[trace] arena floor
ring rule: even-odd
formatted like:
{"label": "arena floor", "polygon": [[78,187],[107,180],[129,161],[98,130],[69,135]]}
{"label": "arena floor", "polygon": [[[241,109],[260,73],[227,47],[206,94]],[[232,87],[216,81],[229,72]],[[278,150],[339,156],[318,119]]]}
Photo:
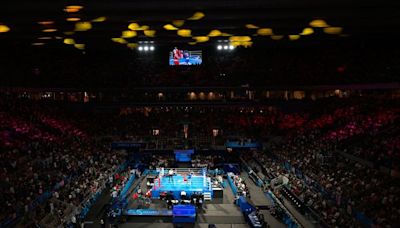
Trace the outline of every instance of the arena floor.
{"label": "arena floor", "polygon": [[[187,224],[182,227],[194,227],[199,228],[208,227],[208,224],[214,224],[219,228],[245,228],[249,227],[244,218],[239,208],[233,204],[234,196],[230,187],[226,182],[226,187],[223,192],[223,198],[215,198],[211,201],[207,201],[206,200],[202,211],[198,211],[197,219],[195,224]],[[149,216],[145,217],[134,216],[126,219],[125,223],[123,223],[118,227],[135,227],[146,228],[161,227],[170,228],[174,227],[172,222],[172,218],[168,217]],[[261,205],[265,203],[262,191],[251,182],[252,181],[244,176],[243,177],[247,179],[246,183],[248,184],[252,197],[249,201],[255,205]],[[85,227],[91,228],[98,227],[98,223],[101,212],[100,206],[98,204],[91,213],[90,220],[95,222],[92,224],[87,224]],[[284,228],[285,226],[270,215],[268,211],[262,211],[260,212],[263,213],[268,223],[274,225],[271,227]],[[154,209],[166,209],[166,204],[163,200],[153,199],[149,208]],[[144,208],[137,201],[130,197],[128,203],[128,208]],[[143,190],[147,189],[145,176],[137,179],[133,185],[139,184]],[[101,201],[106,202],[109,196],[105,195],[103,200]]]}

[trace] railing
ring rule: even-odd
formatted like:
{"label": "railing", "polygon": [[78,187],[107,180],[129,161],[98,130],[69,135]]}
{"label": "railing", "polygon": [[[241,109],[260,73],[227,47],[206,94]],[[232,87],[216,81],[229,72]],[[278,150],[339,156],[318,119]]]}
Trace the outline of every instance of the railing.
{"label": "railing", "polygon": [[[70,176],[65,178],[61,181],[55,185],[51,191],[47,191],[45,192],[41,195],[36,198],[28,207],[29,210],[28,213],[35,209],[36,207],[40,205],[46,201],[50,198],[51,198],[53,192],[57,190],[63,186],[67,183],[70,182],[73,177],[74,176]],[[21,210],[16,211],[16,215],[17,214],[15,218],[7,218],[0,223],[0,227],[7,227],[11,226],[17,222],[22,217],[24,213],[21,208]]]}
{"label": "railing", "polygon": [[235,184],[234,183],[234,182],[231,177],[231,173],[228,173],[227,178],[228,176],[228,182],[232,190],[234,196],[235,196],[239,193],[237,193],[237,188]]}
{"label": "railing", "polygon": [[127,182],[124,187],[121,191],[120,195],[119,196],[119,200],[121,201],[125,200],[129,192],[130,187],[131,187],[135,180],[135,175],[132,175]]}
{"label": "railing", "polygon": [[[318,221],[318,223],[324,227],[328,227],[327,223],[322,219],[320,215],[319,215],[311,208],[304,203],[306,202],[301,202],[305,205],[305,209],[309,212],[310,212],[312,217]],[[255,159],[255,160],[263,170],[261,171],[265,172],[266,177],[270,178],[271,180],[277,177],[270,173],[269,173],[257,159]],[[290,164],[287,163],[283,163],[283,167],[289,171],[291,172],[291,168]],[[305,180],[307,184],[311,182],[311,179],[305,176],[304,177],[308,178]],[[312,186],[312,188],[313,191],[318,191],[318,192],[320,191],[316,189],[315,190],[316,186]],[[294,173],[297,175],[302,176],[303,176],[301,172],[300,174],[298,171]],[[307,185],[308,186],[311,187],[311,186]]]}
{"label": "railing", "polygon": [[[310,178],[302,173],[300,169],[295,168],[295,173],[298,178],[303,180],[307,187],[309,187],[315,191],[322,193],[325,196],[329,199],[336,199],[336,197],[334,193],[327,190],[325,188],[318,184],[318,182],[314,181]],[[361,212],[355,211],[353,208],[352,214],[354,217],[366,227],[372,227],[373,225],[373,221]],[[284,162],[284,167],[289,171],[291,171],[293,166],[287,161]],[[328,227],[327,223],[319,216],[315,217],[323,226]],[[317,214],[312,210],[312,209],[308,207],[308,210],[312,212],[313,215]],[[345,203],[341,203],[341,205],[348,205]]]}
{"label": "railing", "polygon": [[273,202],[279,206],[285,213],[286,217],[284,218],[284,222],[288,227],[293,228],[298,228],[302,227],[298,220],[294,217],[280,201],[276,197],[271,191],[269,191],[265,194],[268,194],[269,198],[273,200]]}
{"label": "railing", "polygon": [[262,179],[257,175],[242,157],[240,157],[241,162],[243,163],[243,167],[248,174],[249,176],[258,187],[263,187],[264,183]]}
{"label": "railing", "polygon": [[[70,215],[67,215],[65,220],[69,222],[71,221],[72,216],[78,214],[78,217],[83,220],[87,215],[90,210],[97,201],[98,199],[106,188],[108,180],[109,180],[108,177],[103,179],[103,182],[99,185],[102,187],[99,187],[95,193],[89,196],[82,202],[78,208],[82,208],[81,210],[77,209],[76,211],[72,211]],[[113,173],[109,176],[114,176],[115,174],[120,172],[126,168],[127,166],[127,162],[125,162],[119,166],[114,173]]]}

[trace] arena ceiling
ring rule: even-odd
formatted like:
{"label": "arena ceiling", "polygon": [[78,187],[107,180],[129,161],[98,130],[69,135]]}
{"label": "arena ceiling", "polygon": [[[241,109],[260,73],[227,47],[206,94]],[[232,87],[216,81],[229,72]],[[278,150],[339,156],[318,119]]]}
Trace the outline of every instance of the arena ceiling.
{"label": "arena ceiling", "polygon": [[71,46],[81,50],[89,46],[99,47],[125,46],[129,48],[136,48],[138,43],[144,41],[152,41],[160,45],[174,45],[178,44],[193,45],[209,45],[222,40],[226,40],[236,45],[249,46],[257,42],[277,42],[307,40],[315,41],[327,39],[345,39],[349,37],[362,37],[368,39],[396,39],[400,37],[400,1],[387,1],[311,0],[250,0],[246,1],[232,0],[204,0],[188,1],[166,0],[127,1],[117,0],[87,1],[83,2],[72,1],[41,0],[37,1],[9,0],[0,7],[0,45],[21,44],[40,47],[45,46]]}

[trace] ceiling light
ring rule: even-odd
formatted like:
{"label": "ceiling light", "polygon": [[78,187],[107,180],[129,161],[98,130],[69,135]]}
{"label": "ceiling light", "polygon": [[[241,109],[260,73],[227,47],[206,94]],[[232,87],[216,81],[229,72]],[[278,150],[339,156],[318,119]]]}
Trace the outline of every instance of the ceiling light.
{"label": "ceiling light", "polygon": [[229,49],[232,50],[234,49],[234,46],[233,45],[229,45]]}
{"label": "ceiling light", "polygon": [[139,28],[139,24],[137,23],[130,23],[128,26],[129,29],[133,30],[137,30]]}
{"label": "ceiling light", "polygon": [[246,48],[249,47],[251,47],[253,43],[252,41],[242,41],[244,42],[240,42],[239,45],[235,45],[238,46],[242,46]]}
{"label": "ceiling light", "polygon": [[305,36],[306,35],[310,35],[314,33],[314,30],[311,28],[304,28],[302,32],[302,33],[299,34]]}
{"label": "ceiling light", "polygon": [[92,20],[92,22],[104,22],[106,19],[106,17],[102,16],[103,17],[99,17]]}
{"label": "ceiling light", "polygon": [[225,50],[229,49],[228,48],[228,45],[224,45],[223,48]]}
{"label": "ceiling light", "polygon": [[5,33],[11,30],[10,29],[8,26],[0,24],[0,33]]}
{"label": "ceiling light", "polygon": [[137,32],[135,31],[129,30],[125,30],[127,31],[122,31],[122,36],[120,37],[125,38],[131,38],[137,36]]}
{"label": "ceiling light", "polygon": [[259,35],[266,36],[273,35],[273,32],[271,28],[261,28],[257,30],[257,34]]}
{"label": "ceiling light", "polygon": [[141,26],[136,30],[148,30],[150,27],[147,25],[143,25]]}
{"label": "ceiling light", "polygon": [[254,42],[248,41],[231,41],[231,42],[230,46],[231,45],[234,47],[242,46],[245,47],[249,47],[254,44],[252,43]]}
{"label": "ceiling light", "polygon": [[135,31],[144,30],[148,30],[149,28],[149,26],[147,25],[143,25],[141,27],[138,23],[132,22],[134,23],[130,23],[128,26],[128,28]]}
{"label": "ceiling light", "polygon": [[150,50],[149,49],[149,47],[148,46],[144,46],[143,50],[146,51]]}
{"label": "ceiling light", "polygon": [[154,51],[155,47],[154,49],[154,46],[150,46],[149,50],[150,48],[150,51]]}
{"label": "ceiling light", "polygon": [[112,38],[111,40],[117,43],[123,44],[127,44],[128,42],[123,38]]}
{"label": "ceiling light", "polygon": [[84,50],[85,48],[85,44],[74,44],[74,47],[80,50]]}
{"label": "ceiling light", "polygon": [[222,45],[218,45],[217,48],[218,50],[222,50],[223,46],[222,48]]}
{"label": "ceiling light", "polygon": [[179,27],[183,26],[185,22],[184,20],[173,20],[172,23],[174,26]]}
{"label": "ceiling light", "polygon": [[79,18],[67,18],[66,21],[74,22],[82,20]]}
{"label": "ceiling light", "polygon": [[179,29],[174,26],[170,24],[167,24],[163,26],[164,29],[169,30],[177,30]]}
{"label": "ceiling light", "polygon": [[41,46],[45,44],[41,42],[36,42],[31,44],[33,46]]}
{"label": "ceiling light", "polygon": [[253,24],[246,24],[246,28],[251,29],[258,29],[259,27]]}
{"label": "ceiling light", "polygon": [[296,40],[298,40],[300,37],[300,35],[289,35],[289,39],[293,41]]}
{"label": "ceiling light", "polygon": [[285,36],[281,35],[273,35],[272,34],[271,39],[276,40],[280,40]]}
{"label": "ceiling light", "polygon": [[133,49],[137,47],[139,45],[136,43],[129,43],[128,42],[127,47]]}
{"label": "ceiling light", "polygon": [[64,9],[65,12],[70,13],[76,13],[80,10],[78,9]]}
{"label": "ceiling light", "polygon": [[38,24],[43,25],[50,25],[54,24],[54,21],[41,21],[39,22],[38,23]]}
{"label": "ceiling light", "polygon": [[223,35],[221,34],[223,33],[219,30],[216,29],[211,31],[210,32],[208,35],[210,37],[215,37]]}
{"label": "ceiling light", "polygon": [[340,34],[342,33],[343,29],[342,27],[328,27],[323,29],[324,33],[329,34],[335,35]]}
{"label": "ceiling light", "polygon": [[243,42],[251,41],[251,37],[249,36],[233,36],[228,39],[232,42],[236,41]]}
{"label": "ceiling light", "polygon": [[191,35],[191,30],[189,29],[179,29],[177,32],[178,35],[184,37],[190,37]]}
{"label": "ceiling light", "polygon": [[197,37],[193,37],[196,41],[197,42],[207,42],[209,39],[209,37],[205,36],[195,36]]}
{"label": "ceiling light", "polygon": [[156,33],[156,31],[154,30],[144,30],[144,35],[148,37],[154,37]]}
{"label": "ceiling light", "polygon": [[71,6],[66,6],[64,10],[66,12],[71,13],[75,13],[79,11],[83,8],[83,6],[77,5],[69,5]]}
{"label": "ceiling light", "polygon": [[49,37],[40,37],[37,39],[42,40],[49,40],[53,38]]}
{"label": "ceiling light", "polygon": [[202,12],[198,12],[194,13],[190,18],[189,16],[188,20],[199,20],[201,19],[206,15]]}
{"label": "ceiling light", "polygon": [[75,25],[75,31],[86,31],[91,29],[92,28],[92,24],[89,22],[77,22]]}
{"label": "ceiling light", "polygon": [[64,8],[71,9],[79,9],[79,10],[83,8],[83,6],[79,5],[69,5]]}
{"label": "ceiling light", "polygon": [[323,28],[321,27],[326,27],[330,26],[326,23],[327,22],[321,19],[316,19],[312,21],[308,24],[312,27],[318,27]]}
{"label": "ceiling light", "polygon": [[139,46],[138,50],[141,51],[143,50],[143,47],[141,46]]}
{"label": "ceiling light", "polygon": [[76,44],[75,43],[74,39],[70,38],[66,38],[65,40],[64,38],[64,43],[70,45]]}
{"label": "ceiling light", "polygon": [[55,32],[58,30],[54,28],[50,28],[52,29],[47,29],[41,30],[44,32]]}

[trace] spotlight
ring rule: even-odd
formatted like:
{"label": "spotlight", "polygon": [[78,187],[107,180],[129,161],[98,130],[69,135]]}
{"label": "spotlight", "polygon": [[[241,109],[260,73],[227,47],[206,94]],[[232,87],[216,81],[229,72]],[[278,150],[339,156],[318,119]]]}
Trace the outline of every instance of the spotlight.
{"label": "spotlight", "polygon": [[225,50],[229,49],[228,48],[228,46],[226,45],[222,48]]}
{"label": "spotlight", "polygon": [[141,46],[139,46],[138,50],[141,51],[143,50],[143,47]]}
{"label": "spotlight", "polygon": [[149,49],[149,47],[148,46],[144,46],[144,51],[148,51]]}
{"label": "spotlight", "polygon": [[234,46],[233,45],[229,45],[229,49],[232,50],[234,49]]}
{"label": "spotlight", "polygon": [[217,48],[218,50],[222,50],[222,45],[218,45]]}
{"label": "spotlight", "polygon": [[150,51],[154,51],[155,47],[154,49],[154,46],[150,46]]}

